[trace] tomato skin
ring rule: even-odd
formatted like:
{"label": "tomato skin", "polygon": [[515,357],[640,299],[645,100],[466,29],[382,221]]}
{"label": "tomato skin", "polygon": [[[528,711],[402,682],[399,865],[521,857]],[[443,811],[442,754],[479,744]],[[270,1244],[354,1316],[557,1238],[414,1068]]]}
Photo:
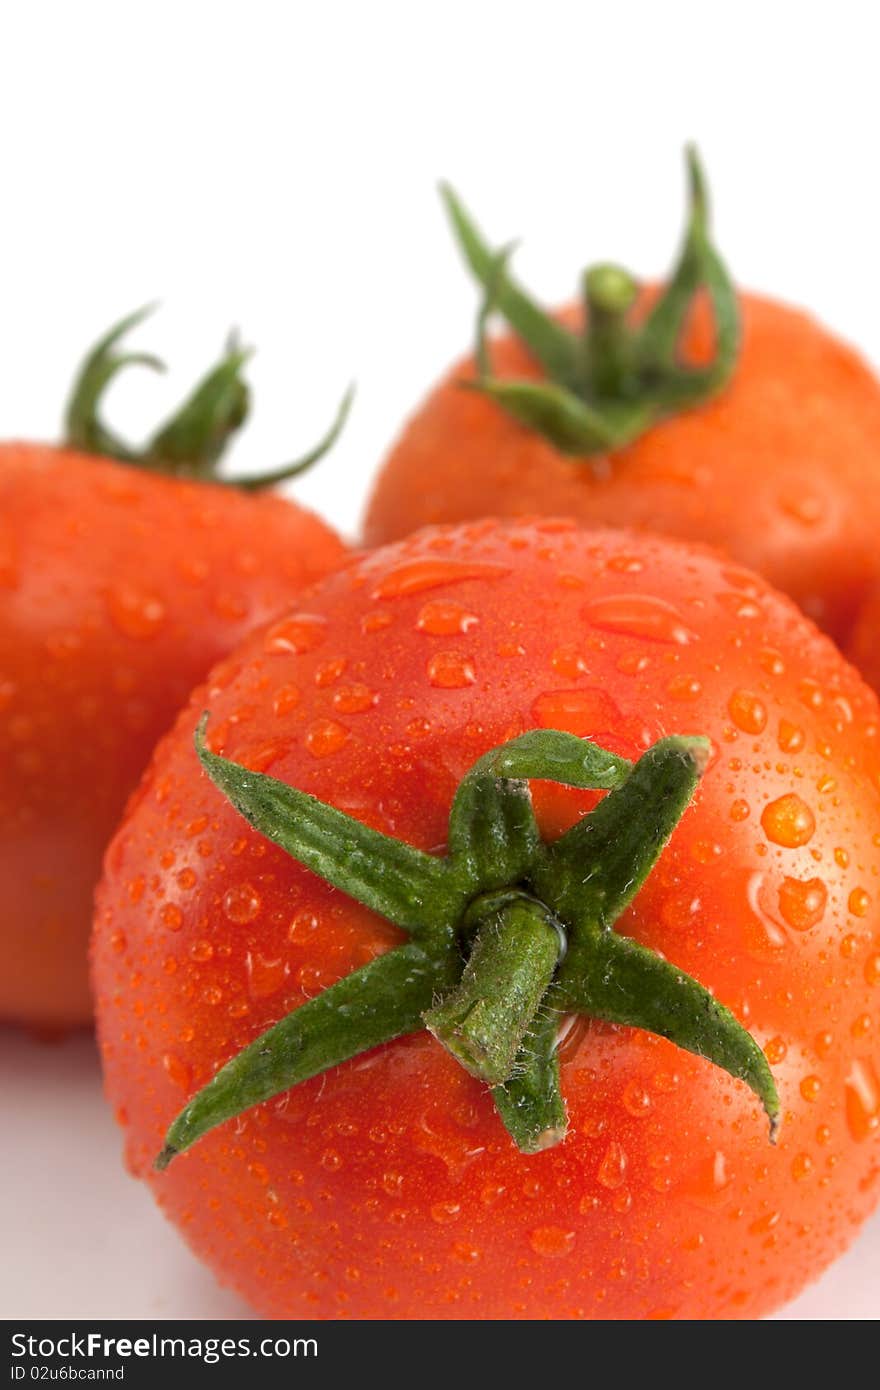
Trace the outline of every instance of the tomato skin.
{"label": "tomato skin", "polygon": [[880,586],[875,586],[868,594],[861,608],[849,642],[847,646],[847,654],[865,679],[875,690],[880,691]]}
{"label": "tomato skin", "polygon": [[7,443],[0,447],[0,868],[3,896],[0,1018],[52,1029],[84,1023],[92,1016],[87,974],[87,940],[103,851],[154,747],[198,679],[253,626],[268,619],[306,583],[342,560],[343,545],[319,519],[277,497],[248,497],[217,485],[188,484],[60,449]]}
{"label": "tomato skin", "polygon": [[[301,595],[295,615],[248,641],[213,673],[164,742],[107,855],[92,947],[107,1092],[125,1129],[127,1160],[206,1262],[264,1315],[331,1319],[752,1318],[778,1306],[841,1251],[880,1197],[880,1057],[877,1044],[880,811],[877,701],[827,639],[762,581],[704,551],[631,533],[584,533],[565,523],[439,527],[360,560]],[[571,1130],[563,1145],[528,1158],[518,1155],[494,1114],[488,1093],[424,1033],[373,1051],[217,1129],[160,1175],[150,1169],[171,1118],[222,1062],[298,1004],[400,939],[397,931],[322,883],[248,828],[200,770],[191,746],[195,724],[206,707],[213,750],[296,785],[423,849],[442,850],[452,790],[485,749],[536,724],[567,728],[630,756],[668,732],[709,734],[715,756],[658,867],[618,925],[694,974],[743,1019],[771,1058],[783,1105],[784,1128],[774,1149],[756,1099],[727,1075],[650,1035],[578,1020],[561,1046]],[[543,834],[553,837],[593,803],[591,795],[535,786]]]}
{"label": "tomato skin", "polygon": [[[744,327],[741,354],[731,382],[716,398],[651,428],[633,444],[609,457],[579,462],[561,454],[538,433],[520,426],[487,398],[459,386],[475,372],[470,358],[455,364],[416,411],[392,449],[375,486],[364,523],[367,544],[382,545],[427,524],[470,520],[487,515],[572,515],[586,525],[632,526],[714,545],[767,578],[840,642],[845,638],[867,586],[879,574],[875,536],[880,525],[880,495],[875,485],[880,442],[880,383],[862,359],[805,314],[754,294],[739,299]],[[500,377],[540,377],[540,371],[515,339],[503,336],[492,345],[493,372]],[[685,354],[702,361],[710,344],[708,317],[697,313]],[[558,316],[572,327],[580,324],[579,310],[569,307]]]}

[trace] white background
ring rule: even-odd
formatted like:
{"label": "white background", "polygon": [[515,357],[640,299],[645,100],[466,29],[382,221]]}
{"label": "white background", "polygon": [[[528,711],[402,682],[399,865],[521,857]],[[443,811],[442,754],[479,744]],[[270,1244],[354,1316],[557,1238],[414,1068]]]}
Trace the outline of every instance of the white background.
{"label": "white background", "polygon": [[[353,534],[371,474],[405,415],[471,333],[475,296],[453,254],[434,191],[438,177],[451,178],[494,240],[522,237],[518,272],[549,302],[569,297],[584,261],[614,257],[645,275],[663,272],[678,240],[683,209],[682,143],[697,138],[711,175],[717,234],[739,282],[805,305],[880,363],[877,22],[862,0],[760,4],[422,0],[408,3],[235,3],[39,3],[5,7],[0,18],[0,436],[53,437],[73,366],[86,344],[126,311],[158,296],[164,305],[136,340],[170,359],[167,378],[133,377],[112,396],[111,417],[138,438],[174,403],[218,350],[231,323],[254,345],[255,420],[235,452],[237,465],[275,463],[302,450],[322,432],[348,379],[356,376],[360,392],[348,431],[332,457],[294,491]],[[92,1047],[84,1037],[49,1048],[0,1031],[0,1314],[7,1317],[240,1316],[244,1311],[189,1255],[119,1164],[119,1139],[104,1109]],[[794,1319],[880,1317],[880,1220],[876,1217],[850,1255],[783,1315]]]}

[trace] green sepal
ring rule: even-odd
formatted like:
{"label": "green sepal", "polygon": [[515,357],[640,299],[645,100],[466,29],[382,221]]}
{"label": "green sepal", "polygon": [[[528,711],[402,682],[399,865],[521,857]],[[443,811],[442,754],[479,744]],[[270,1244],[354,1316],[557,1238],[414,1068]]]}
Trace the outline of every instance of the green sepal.
{"label": "green sepal", "polygon": [[769,1119],[771,1141],[775,1141],[780,1121],[780,1103],[775,1083],[763,1051],[730,1011],[693,978],[651,950],[613,931],[595,935],[589,950],[580,952],[562,965],[558,985],[561,996],[568,1008],[592,1017],[645,1030],[671,1040],[678,1047],[708,1060],[729,1074],[745,1083],[759,1099]]}
{"label": "green sepal", "polygon": [[568,1118],[561,1085],[557,1040],[562,1019],[557,991],[551,987],[519,1048],[512,1073],[506,1082],[493,1088],[492,1095],[499,1116],[520,1152],[534,1154],[555,1146],[564,1140],[568,1127]]}
{"label": "green sepal", "polygon": [[452,942],[444,954],[428,954],[413,942],[381,955],[293,1011],[229,1061],[180,1113],[166,1134],[166,1143],[154,1166],[161,1169],[215,1126],[357,1055],[422,1027],[422,1015],[436,993],[448,984],[456,952]]}
{"label": "green sepal", "polygon": [[491,250],[455,192],[449,185],[442,184],[440,192],[460,247],[472,271],[491,300],[550,377],[557,380],[576,382],[578,373],[578,345],[575,337],[541,309],[507,274],[497,252]]}
{"label": "green sepal", "polygon": [[672,736],[659,740],[639,759],[622,785],[545,850],[533,866],[531,877],[537,894],[572,929],[569,955],[578,958],[578,942],[582,935],[586,952],[592,949],[592,930],[608,930],[642,886],[690,802],[710,753],[707,739]]}
{"label": "green sepal", "polygon": [[[510,277],[507,269],[510,247],[493,253],[458,199],[447,187],[443,195],[457,242],[485,294],[477,321],[476,352],[477,378],[460,383],[487,395],[517,422],[542,434],[561,454],[584,459],[622,449],[662,419],[706,401],[725,386],[735,369],[740,343],[740,321],[735,287],[709,235],[706,181],[694,148],[686,150],[689,190],[689,213],[682,251],[668,283],[640,327],[629,322],[636,286],[629,274],[616,265],[597,265],[583,274],[585,312],[583,334],[577,337],[544,312]],[[488,320],[497,309],[543,369],[546,378],[539,381],[499,378],[493,374],[487,339]],[[703,288],[708,294],[716,326],[713,361],[705,367],[689,367],[679,360],[679,346],[695,296]]]}
{"label": "green sepal", "polygon": [[122,369],[137,364],[164,371],[164,364],[151,354],[123,352],[118,349],[123,336],[143,321],[155,306],[147,306],[126,317],[106,334],[88,354],[76,378],[65,414],[65,444],[85,452],[172,476],[212,482],[240,490],[252,491],[267,488],[304,472],[327,453],[340,435],[352,405],[354,386],[348,387],[328,431],[308,453],[273,470],[233,476],[222,475],[217,469],[231,441],[247,419],[251,392],[241,372],[253,353],[232,338],[219,362],[206,374],[171,418],[142,447],[133,447],[108,428],[101,418],[101,407],[107,387]]}
{"label": "green sepal", "polygon": [[240,814],[257,831],[275,843],[318,876],[403,929],[416,935],[447,926],[463,909],[467,899],[448,863],[367,826],[315,797],[268,776],[253,772],[209,750],[203,738],[209,715],[204,714],[195,733],[195,747],[203,768]]}
{"label": "green sepal", "polygon": [[156,305],[147,305],[133,312],[112,327],[94,346],[86,357],[75,380],[65,413],[65,443],[71,447],[91,454],[110,457],[122,462],[135,462],[138,454],[104,425],[99,414],[99,406],[110,383],[122,369],[134,365],[145,366],[156,371],[165,371],[165,364],[152,354],[121,352],[116,348],[124,336],[154,311]]}

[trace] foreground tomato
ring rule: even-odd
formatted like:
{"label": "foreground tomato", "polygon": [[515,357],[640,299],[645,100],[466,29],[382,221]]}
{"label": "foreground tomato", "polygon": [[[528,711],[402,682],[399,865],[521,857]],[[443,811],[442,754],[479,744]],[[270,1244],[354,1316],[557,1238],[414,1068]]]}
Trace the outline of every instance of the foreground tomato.
{"label": "foreground tomato", "polygon": [[[649,290],[633,304],[634,285],[615,267],[601,267],[586,279],[587,312],[575,305],[548,319],[509,281],[451,194],[453,225],[471,266],[515,331],[493,343],[482,369],[471,358],[455,364],[410,420],[387,460],[370,501],[364,531],[371,546],[399,538],[424,524],[533,513],[574,515],[584,523],[632,526],[714,544],[782,589],[839,642],[844,640],[865,590],[878,573],[876,537],[880,521],[880,494],[875,484],[880,444],[880,384],[863,360],[804,313],[756,295],[734,292],[706,235],[704,198],[696,168],[690,228],[680,264],[661,297]],[[697,288],[707,285],[717,332]]]}
{"label": "foreground tomato", "polygon": [[[845,1246],[880,1196],[880,1082],[875,1024],[880,974],[875,896],[880,853],[876,699],[825,638],[759,579],[676,542],[546,523],[430,530],[367,557],[310,589],[292,612],[220,665],[165,741],[108,854],[97,908],[93,969],[108,1093],[126,1130],[126,1157],[197,1252],[263,1314],[329,1318],[753,1318],[786,1300]],[[560,1038],[561,1091],[568,1108],[568,1137],[531,1156],[516,1151],[487,1090],[423,1030],[380,1047],[287,1090],[279,1075],[300,1065],[299,1042],[280,1061],[271,1039],[252,1059],[275,1098],[214,1128],[159,1174],[152,1168],[172,1119],[230,1058],[300,1006],[406,940],[402,932],[321,880],[248,826],[199,766],[192,735],[207,709],[207,766],[239,764],[303,791],[432,856],[443,854],[455,787],[484,752],[535,728],[566,730],[630,759],[669,734],[709,736],[712,753],[698,790],[648,879],[614,930],[662,955],[728,1005],[763,1050],[780,1092],[782,1127],[773,1147],[755,1094],[713,1065],[644,1030],[579,1018]],[[606,797],[541,781],[531,784],[542,835],[550,842]],[[345,859],[383,892],[401,882],[349,836]],[[313,801],[290,833],[310,835],[313,864],[330,842],[310,829]],[[612,844],[582,882],[587,896],[615,857]],[[335,1023],[359,1028],[370,1016],[350,1007]],[[205,1096],[174,1123],[172,1149]]]}
{"label": "foreground tomato", "polygon": [[[208,481],[225,437],[244,417],[239,354],[232,353],[208,379],[142,467],[93,417],[94,398],[120,361],[105,342],[84,373],[70,424],[81,450],[14,443],[0,445],[0,879],[2,883],[0,1018],[52,1028],[84,1023],[91,1015],[86,960],[93,894],[104,849],[154,746],[193,686],[246,632],[278,611],[303,585],[341,561],[343,545],[318,518],[279,497],[251,495]],[[82,452],[83,448],[114,450],[128,465]],[[166,457],[183,477],[163,476]]]}
{"label": "foreground tomato", "polygon": [[847,649],[847,653],[866,680],[874,689],[880,691],[880,586],[875,586],[869,593],[862,606]]}

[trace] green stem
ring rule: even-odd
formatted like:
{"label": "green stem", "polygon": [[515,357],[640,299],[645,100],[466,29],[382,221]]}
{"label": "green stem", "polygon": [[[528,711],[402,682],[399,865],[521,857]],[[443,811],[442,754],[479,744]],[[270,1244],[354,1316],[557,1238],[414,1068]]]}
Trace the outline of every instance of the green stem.
{"label": "green stem", "polygon": [[129,315],[114,327],[90,350],[75,380],[65,415],[65,444],[87,453],[107,457],[122,463],[178,477],[212,482],[245,490],[263,489],[306,471],[330,449],[341,432],[351,406],[353,387],[346,392],[330,429],[314,448],[293,462],[271,471],[227,478],[218,473],[218,466],[233,438],[248,418],[250,391],[241,373],[252,353],[231,339],[222,358],[203,378],[171,418],[140,449],[128,444],[104,424],[100,412],[106,390],[121,370],[134,364],[164,371],[164,364],[152,355],[119,351],[121,339],[152,311],[153,305]]}
{"label": "green stem", "polygon": [[[203,720],[196,735],[196,749],[208,776],[252,826],[326,881],[409,932],[413,939],[348,977],[281,1020],[219,1071],[173,1122],[159,1167],[220,1123],[349,1057],[425,1025],[469,1072],[492,1085],[497,1112],[519,1149],[530,1154],[562,1140],[567,1126],[555,1043],[561,1012],[574,1011],[652,1031],[706,1058],[747,1084],[763,1103],[775,1133],[780,1105],[765,1058],[744,1028],[704,987],[659,955],[613,931],[614,922],[643,884],[689,804],[709,755],[703,738],[674,736],[658,741],[635,765],[561,731],[535,730],[485,754],[464,777],[450,808],[449,855],[437,858],[379,832],[285,783],[242,767],[206,748]],[[594,809],[552,845],[541,841],[527,784],[534,778],[609,792]]]}
{"label": "green stem", "polygon": [[587,389],[598,397],[614,399],[627,398],[637,389],[635,354],[633,348],[633,336],[627,324],[627,318],[636,298],[637,284],[629,273],[615,264],[599,264],[584,273],[585,318],[584,323],[584,355]]}
{"label": "green stem", "polygon": [[568,1121],[561,1086],[557,1039],[562,1018],[555,989],[551,989],[521,1044],[511,1076],[505,1083],[493,1088],[493,1099],[500,1117],[520,1152],[534,1154],[559,1144],[566,1136]]}
{"label": "green stem", "polygon": [[[476,379],[461,384],[484,393],[518,423],[543,435],[561,453],[584,460],[625,447],[662,419],[703,402],[725,387],[735,368],[740,340],[737,296],[730,277],[709,236],[706,183],[695,151],[688,147],[689,213],[683,248],[666,286],[641,327],[628,321],[637,287],[629,273],[609,263],[594,267],[584,275],[585,323],[580,335],[570,331],[542,310],[511,277],[507,267],[510,251],[493,252],[455,194],[447,188],[442,193],[457,242],[485,294],[477,323]],[[489,318],[498,310],[545,373],[540,380],[495,377],[492,371],[487,336]],[[703,289],[707,290],[717,329],[714,358],[708,366],[693,369],[681,360],[680,345],[695,297]]]}
{"label": "green stem", "polygon": [[519,891],[490,894],[473,902],[466,919],[479,923],[476,939],[457,987],[424,1015],[425,1026],[470,1074],[492,1085],[503,1083],[512,1074],[517,1052],[557,968],[565,943],[563,930],[542,903]]}

